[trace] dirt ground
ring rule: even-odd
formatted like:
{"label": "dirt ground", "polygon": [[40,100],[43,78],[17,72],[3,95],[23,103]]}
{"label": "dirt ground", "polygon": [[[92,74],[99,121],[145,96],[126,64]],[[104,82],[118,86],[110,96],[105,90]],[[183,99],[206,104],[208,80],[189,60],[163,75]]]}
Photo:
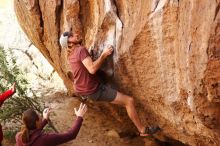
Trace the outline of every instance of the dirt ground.
{"label": "dirt ground", "polygon": [[[128,124],[123,124],[120,119],[118,121],[110,115],[108,111],[104,111],[102,107],[103,103],[95,103],[87,102],[88,110],[84,118],[83,124],[78,135],[76,139],[62,145],[63,146],[157,146],[159,145],[152,140],[147,138],[143,138],[136,135],[135,134],[134,126],[129,121]],[[53,111],[50,118],[56,128],[60,132],[67,131],[70,127],[75,118],[74,111],[74,107],[79,107],[80,101],[73,97],[69,97],[62,93],[58,92],[54,94],[43,98],[46,103],[46,106],[52,107]],[[11,146],[15,145],[14,139],[10,140],[4,140],[3,146]]]}

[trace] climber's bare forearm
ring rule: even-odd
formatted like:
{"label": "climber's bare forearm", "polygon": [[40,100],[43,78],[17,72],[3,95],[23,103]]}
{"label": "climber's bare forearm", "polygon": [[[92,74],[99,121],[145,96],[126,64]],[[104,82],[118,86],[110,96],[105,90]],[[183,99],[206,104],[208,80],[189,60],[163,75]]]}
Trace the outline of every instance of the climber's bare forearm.
{"label": "climber's bare forearm", "polygon": [[95,74],[99,68],[100,68],[104,61],[106,57],[103,55],[101,55],[97,60],[93,61],[92,60],[90,56],[89,58],[89,56],[85,58],[82,62],[86,68],[89,72],[91,74]]}

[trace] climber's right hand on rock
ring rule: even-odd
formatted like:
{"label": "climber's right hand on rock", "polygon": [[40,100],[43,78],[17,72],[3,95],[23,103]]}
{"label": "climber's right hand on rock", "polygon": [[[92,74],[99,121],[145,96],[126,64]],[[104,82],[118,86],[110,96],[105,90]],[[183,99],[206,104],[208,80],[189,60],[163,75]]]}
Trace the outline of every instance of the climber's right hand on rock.
{"label": "climber's right hand on rock", "polygon": [[81,103],[79,108],[78,111],[75,107],[74,109],[76,116],[83,117],[87,110],[87,105],[82,103]]}
{"label": "climber's right hand on rock", "polygon": [[102,54],[105,58],[110,55],[111,55],[113,51],[113,47],[111,46],[109,46],[103,50]]}

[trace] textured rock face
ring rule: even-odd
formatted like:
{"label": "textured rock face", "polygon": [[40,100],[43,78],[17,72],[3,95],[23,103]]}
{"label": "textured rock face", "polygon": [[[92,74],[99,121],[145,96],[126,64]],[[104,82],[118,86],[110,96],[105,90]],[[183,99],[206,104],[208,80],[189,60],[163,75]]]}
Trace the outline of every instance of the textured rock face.
{"label": "textured rock face", "polygon": [[84,44],[98,55],[109,43],[115,47],[114,54],[103,68],[105,72],[112,76],[120,86],[120,90],[133,96],[139,103],[139,110],[142,120],[146,120],[150,123],[155,123],[155,121],[162,127],[165,135],[170,138],[178,140],[186,144],[193,145],[220,145],[220,140],[219,136],[220,132],[220,21],[220,0],[186,0],[182,1],[176,0],[119,0],[115,1],[107,0],[78,0],[68,0],[64,1],[58,0],[14,0],[16,13],[21,26],[30,39],[52,65],[59,74],[70,92],[73,92],[72,84],[66,74],[68,70],[68,64],[66,63],[65,50],[61,49],[58,43],[59,35],[65,30],[78,31],[84,36],[85,40]]}

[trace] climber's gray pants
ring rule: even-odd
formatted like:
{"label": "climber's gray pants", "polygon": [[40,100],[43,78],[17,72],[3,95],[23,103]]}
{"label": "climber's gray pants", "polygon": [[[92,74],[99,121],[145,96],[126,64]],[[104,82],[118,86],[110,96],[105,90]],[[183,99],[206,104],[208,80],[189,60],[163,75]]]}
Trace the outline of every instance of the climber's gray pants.
{"label": "climber's gray pants", "polygon": [[84,99],[90,99],[96,101],[104,101],[111,102],[116,98],[117,94],[117,90],[114,89],[109,86],[103,85],[105,84],[100,84],[97,91],[95,93],[88,95],[84,96],[86,95],[80,96]]}

